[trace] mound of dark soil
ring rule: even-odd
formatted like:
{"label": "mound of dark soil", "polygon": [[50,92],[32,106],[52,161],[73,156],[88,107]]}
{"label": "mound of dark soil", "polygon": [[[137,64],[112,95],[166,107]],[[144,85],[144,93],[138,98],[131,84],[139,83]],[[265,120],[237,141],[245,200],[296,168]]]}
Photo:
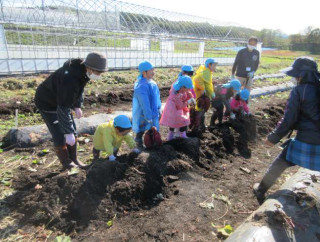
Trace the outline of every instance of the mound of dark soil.
{"label": "mound of dark soil", "polygon": [[119,157],[118,162],[111,162],[102,159],[94,161],[90,169],[70,176],[66,173],[44,169],[33,173],[24,167],[20,167],[13,182],[16,193],[6,199],[9,208],[21,214],[20,225],[44,225],[67,233],[84,227],[94,221],[107,227],[106,222],[113,218],[116,214],[124,215],[128,211],[147,209],[157,205],[161,201],[179,193],[179,189],[174,185],[174,181],[179,179],[179,174],[191,169],[205,177],[219,178],[224,172],[222,162],[228,161],[232,164],[234,155],[250,156],[248,142],[255,140],[258,135],[264,135],[271,130],[280,119],[283,113],[283,107],[272,107],[259,113],[254,117],[247,117],[236,121],[226,122],[219,126],[210,128],[200,138],[176,139],[165,143],[161,148],[145,151],[138,155],[133,153]]}
{"label": "mound of dark soil", "polygon": [[[23,214],[21,221],[22,224],[28,224],[39,225],[43,224],[65,232],[70,232],[75,229],[88,225],[91,220],[108,221],[118,212],[136,210],[156,205],[158,202],[175,193],[175,187],[171,188],[168,176],[178,174],[193,167],[188,162],[188,158],[181,160],[181,156],[171,145],[164,145],[157,150],[148,151],[137,155],[132,153],[128,155],[121,156],[118,162],[110,162],[102,159],[95,161],[87,172],[81,171],[78,174],[69,176],[65,171],[64,173],[54,172],[50,173],[46,170],[40,170],[35,173],[23,167],[20,168],[17,176],[13,183],[15,188],[18,192],[6,200],[11,209]],[[196,138],[185,140],[185,148],[189,145],[194,149],[198,149],[199,142]],[[37,184],[42,185],[41,189],[36,188]]]}

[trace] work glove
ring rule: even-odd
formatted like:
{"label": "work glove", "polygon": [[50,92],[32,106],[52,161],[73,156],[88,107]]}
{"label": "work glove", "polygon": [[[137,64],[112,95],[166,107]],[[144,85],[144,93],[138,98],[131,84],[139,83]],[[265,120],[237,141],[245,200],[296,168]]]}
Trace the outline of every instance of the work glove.
{"label": "work glove", "polygon": [[71,146],[73,146],[75,143],[75,136],[72,132],[71,134],[65,134],[66,143]]}
{"label": "work glove", "polygon": [[135,148],[131,151],[137,154],[138,154],[142,151],[140,149],[136,148]]}
{"label": "work glove", "polygon": [[196,100],[193,98],[192,98],[187,101],[188,105],[196,105]]}
{"label": "work glove", "polygon": [[116,159],[117,158],[113,155],[110,155],[109,157],[109,161],[115,161]]}
{"label": "work glove", "polygon": [[76,108],[74,109],[75,111],[75,115],[77,119],[80,119],[83,115],[81,108]]}
{"label": "work glove", "polygon": [[251,78],[253,78],[254,77],[254,73],[256,72],[252,71],[248,73],[248,77]]}
{"label": "work glove", "polygon": [[230,119],[234,120],[236,117],[237,116],[233,113],[230,114]]}
{"label": "work glove", "polygon": [[231,80],[235,79],[235,75],[233,73],[230,78]]}

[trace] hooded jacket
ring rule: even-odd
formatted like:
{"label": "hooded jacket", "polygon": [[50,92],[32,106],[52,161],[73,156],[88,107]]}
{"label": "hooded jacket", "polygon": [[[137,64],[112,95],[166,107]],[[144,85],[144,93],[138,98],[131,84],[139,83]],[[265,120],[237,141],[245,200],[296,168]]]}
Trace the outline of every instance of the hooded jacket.
{"label": "hooded jacket", "polygon": [[112,155],[114,151],[114,148],[119,149],[124,140],[128,145],[130,149],[135,148],[136,144],[133,138],[130,134],[123,136],[118,135],[114,126],[114,121],[112,120],[107,123],[99,124],[94,134],[93,141],[94,148],[98,150],[105,151],[108,155]]}

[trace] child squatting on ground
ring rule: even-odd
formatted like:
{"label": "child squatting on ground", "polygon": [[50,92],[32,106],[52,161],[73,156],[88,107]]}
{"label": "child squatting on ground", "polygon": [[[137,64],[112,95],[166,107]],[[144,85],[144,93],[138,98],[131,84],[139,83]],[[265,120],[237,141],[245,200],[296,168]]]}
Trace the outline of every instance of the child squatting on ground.
{"label": "child squatting on ground", "polygon": [[94,148],[93,149],[93,155],[96,160],[100,157],[100,151],[105,151],[109,157],[109,161],[115,161],[119,149],[123,141],[125,141],[133,152],[138,153],[141,151],[136,148],[136,144],[133,138],[129,133],[132,127],[131,123],[128,117],[124,115],[119,115],[113,120],[112,120],[107,123],[100,124],[97,128],[94,134],[93,141]]}
{"label": "child squatting on ground", "polygon": [[250,96],[250,91],[247,89],[242,89],[239,94],[238,94],[234,97],[232,99],[230,103],[231,109],[233,114],[234,113],[237,116],[235,117],[239,117],[247,115],[251,115],[247,102]]}
{"label": "child squatting on ground", "polygon": [[230,104],[230,99],[240,91],[241,85],[240,81],[236,79],[234,79],[223,85],[218,85],[215,90],[215,98],[213,98],[212,103],[212,108],[214,108],[214,111],[211,118],[210,125],[210,126],[214,126],[216,120],[217,118],[220,125],[222,123],[224,107],[225,105],[226,109],[226,113],[229,114],[231,119],[235,119],[235,114],[233,113],[232,112]]}
{"label": "child squatting on ground", "polygon": [[168,98],[160,121],[160,125],[169,127],[169,130],[167,140],[172,140],[175,136],[175,128],[179,129],[177,137],[183,138],[187,138],[186,132],[187,128],[190,123],[189,106],[193,100],[193,96],[190,90],[193,88],[192,81],[189,76],[180,76],[177,80],[173,85],[170,91],[169,97]]}
{"label": "child squatting on ground", "polygon": [[140,73],[134,85],[133,103],[132,112],[132,128],[136,135],[135,140],[139,149],[143,149],[143,140],[142,138],[145,132],[153,127],[155,127],[159,132],[159,123],[161,104],[160,94],[159,89],[156,83],[152,79],[154,75],[154,67],[149,61],[145,61],[140,63],[138,68]]}

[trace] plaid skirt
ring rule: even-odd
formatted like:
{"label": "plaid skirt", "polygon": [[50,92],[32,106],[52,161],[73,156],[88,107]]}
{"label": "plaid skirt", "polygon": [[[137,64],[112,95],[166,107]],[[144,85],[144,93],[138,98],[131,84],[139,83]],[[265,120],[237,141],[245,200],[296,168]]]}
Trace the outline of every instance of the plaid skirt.
{"label": "plaid skirt", "polygon": [[292,139],[288,146],[286,157],[286,161],[287,160],[299,166],[309,169],[317,171],[320,171],[320,145],[315,145],[309,144],[299,141],[295,139]]}

